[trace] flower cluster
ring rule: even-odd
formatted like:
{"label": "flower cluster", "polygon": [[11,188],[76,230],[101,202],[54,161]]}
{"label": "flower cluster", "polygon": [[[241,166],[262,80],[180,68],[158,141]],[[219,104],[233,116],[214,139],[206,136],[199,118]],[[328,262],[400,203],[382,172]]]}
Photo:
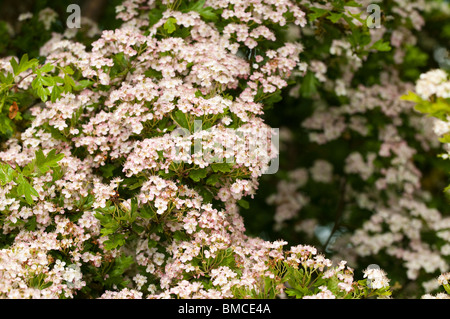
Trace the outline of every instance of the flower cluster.
{"label": "flower cluster", "polygon": [[450,273],[443,273],[435,280],[434,281],[437,285],[442,286],[443,286],[446,292],[447,293],[440,292],[433,296],[433,295],[428,293],[423,295],[421,298],[424,299],[450,299],[450,295],[448,294],[450,291],[450,287],[448,281],[450,277]]}
{"label": "flower cluster", "polygon": [[73,297],[76,291],[80,289],[86,285],[79,268],[77,264],[67,265],[59,259],[55,260],[51,255],[51,251],[58,250],[65,244],[59,241],[56,233],[47,233],[43,231],[35,231],[33,232],[24,232],[20,233],[16,236],[14,244],[8,248],[0,250],[0,254],[2,282],[0,289],[0,293],[2,297],[23,299],[32,298],[55,298],[64,297],[66,298]]}
{"label": "flower cluster", "polygon": [[367,278],[367,282],[368,281],[371,288],[376,289],[384,288],[389,286],[389,280],[386,276],[385,272],[383,270],[374,268],[369,268],[364,271],[364,278]]}
{"label": "flower cluster", "polygon": [[415,91],[421,98],[425,100],[429,99],[433,95],[443,98],[450,98],[450,83],[448,74],[444,70],[436,69],[437,70],[432,70],[425,73],[421,74],[419,79],[416,83],[415,87]]}

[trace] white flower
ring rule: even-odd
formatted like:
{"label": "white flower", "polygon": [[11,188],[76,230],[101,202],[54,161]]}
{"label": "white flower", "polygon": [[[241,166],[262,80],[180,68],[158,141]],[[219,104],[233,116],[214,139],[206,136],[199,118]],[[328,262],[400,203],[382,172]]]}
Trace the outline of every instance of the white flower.
{"label": "white flower", "polygon": [[435,118],[433,122],[433,131],[434,131],[436,135],[441,136],[449,132],[450,130],[448,123],[439,119]]}
{"label": "white flower", "polygon": [[303,299],[336,299],[336,296],[329,290],[328,290],[326,286],[321,286],[318,288],[322,291],[317,294],[309,296],[304,296]]}
{"label": "white flower", "polygon": [[143,285],[147,282],[147,278],[145,276],[138,274],[133,278],[133,279],[138,287],[138,290],[140,290]]}
{"label": "white flower", "polygon": [[55,11],[50,8],[45,8],[39,12],[39,16],[38,19],[43,23],[46,30],[49,30],[51,26],[51,24],[55,21],[58,16],[58,15]]}
{"label": "white flower", "polygon": [[363,271],[364,275],[364,278],[367,278],[367,284],[369,288],[375,289],[379,289],[390,286],[389,285],[389,281],[390,281],[383,270],[374,268],[370,268],[372,269],[367,269]]}
{"label": "white flower", "polygon": [[335,83],[336,84],[335,91],[338,96],[346,96],[347,94],[347,93],[346,89],[345,84],[342,80],[338,79]]}
{"label": "white flower", "polygon": [[446,274],[441,274],[438,278],[437,280],[440,286],[441,285],[448,285],[448,281],[450,278],[450,273],[444,273]]}
{"label": "white flower", "polygon": [[333,166],[328,162],[320,159],[315,161],[313,166],[311,169],[311,174],[313,179],[317,182],[330,183],[332,179]]}
{"label": "white flower", "polygon": [[153,261],[158,265],[162,265],[164,261],[164,254],[160,253],[155,253],[153,257]]}
{"label": "white flower", "polygon": [[19,15],[18,20],[18,21],[22,21],[27,20],[32,18],[33,14],[30,12],[25,12],[27,13],[23,13]]}
{"label": "white flower", "polygon": [[[439,69],[435,69],[420,75],[420,79],[416,83],[416,92],[422,99],[426,99],[435,94],[448,96],[448,85],[444,83],[447,81],[448,76],[446,72]],[[441,89],[438,88],[443,85]]]}

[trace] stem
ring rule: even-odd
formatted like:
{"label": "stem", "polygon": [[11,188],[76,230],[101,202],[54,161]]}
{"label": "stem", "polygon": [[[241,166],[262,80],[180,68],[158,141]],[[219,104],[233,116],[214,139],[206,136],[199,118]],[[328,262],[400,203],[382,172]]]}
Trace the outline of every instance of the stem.
{"label": "stem", "polygon": [[19,80],[18,82],[13,84],[9,89],[10,90],[11,90],[15,88],[25,79],[30,76],[34,74],[32,71],[31,73],[30,73],[24,77]]}
{"label": "stem", "polygon": [[3,107],[4,104],[6,99],[6,95],[5,94],[2,98],[2,100],[0,106],[0,114],[1,114]]}
{"label": "stem", "polygon": [[327,240],[323,246],[326,251],[326,249],[332,237],[339,227],[339,223],[342,217],[344,211],[345,205],[345,189],[347,181],[346,179],[342,180],[341,179],[340,192],[341,196],[340,197],[338,205],[337,210],[335,221],[333,228]]}
{"label": "stem", "polygon": [[309,282],[308,289],[310,289],[313,285],[317,280],[318,280],[320,276],[318,274],[317,276],[310,284]]}

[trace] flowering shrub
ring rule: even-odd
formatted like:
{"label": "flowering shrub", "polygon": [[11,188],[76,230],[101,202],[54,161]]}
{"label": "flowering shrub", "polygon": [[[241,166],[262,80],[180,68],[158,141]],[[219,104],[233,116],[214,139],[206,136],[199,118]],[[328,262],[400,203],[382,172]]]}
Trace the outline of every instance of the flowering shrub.
{"label": "flowering shrub", "polygon": [[[444,146],[444,151],[448,151],[448,134],[449,130],[448,123],[448,112],[450,104],[450,82],[448,74],[444,70],[437,69],[421,74],[415,85],[414,92],[410,92],[402,99],[414,102],[417,110],[430,116],[432,123],[432,127],[436,135]],[[436,235],[446,243],[441,247],[442,254],[447,255],[448,243],[448,227],[446,223],[440,223],[434,228],[438,231]],[[438,284],[443,286],[448,294],[450,292],[447,280],[449,275],[448,273],[443,273],[438,278]],[[439,299],[443,298],[447,299],[449,295],[441,292],[433,296],[428,293],[421,297],[426,298],[435,298]],[[438,155],[443,158],[448,160],[448,153]],[[448,193],[449,187],[445,187],[445,192]],[[448,269],[442,269],[442,272],[446,272]]]}
{"label": "flowering shrub", "polygon": [[[246,236],[237,205],[247,204],[241,197],[255,193],[259,178],[275,154],[272,146],[255,154],[245,148],[245,134],[262,132],[259,137],[264,142],[266,125],[261,118],[262,110],[285,86],[292,71],[299,66],[302,47],[298,44],[278,42],[272,27],[290,22],[304,27],[305,13],[294,2],[260,3],[253,6],[200,1],[192,4],[153,3],[140,7],[143,1],[126,1],[117,9],[119,18],[125,21],[121,28],[103,32],[90,49],[57,32],[39,51],[46,58],[43,66],[25,56],[18,61],[14,58],[3,61],[4,104],[16,103],[12,88],[36,94],[45,104],[31,107],[32,121],[19,137],[10,137],[0,157],[2,161],[2,267],[6,281],[1,292],[5,297],[43,297],[134,298],[190,297],[221,298],[256,296],[275,297],[285,290],[283,283],[287,280],[290,284],[286,292],[290,297],[368,294],[359,283],[354,285],[351,270],[346,270],[343,264],[322,274],[332,264],[312,248],[297,246],[283,253],[284,241],[268,242]],[[390,294],[384,285],[374,289],[374,294]],[[259,52],[248,58],[238,55],[246,52]],[[182,129],[183,136],[174,133],[176,127]],[[142,13],[151,9],[151,19]],[[309,283],[313,276],[324,279]],[[7,115],[13,121],[14,108]],[[213,160],[205,158],[205,153],[212,154]]]}
{"label": "flowering shrub", "polygon": [[[435,157],[441,150],[430,119],[417,112],[412,104],[400,98],[414,87],[414,83],[422,71],[430,66],[434,52],[427,41],[440,41],[443,45],[449,41],[446,33],[430,35],[438,22],[448,23],[449,8],[446,2],[406,1],[377,1],[384,15],[378,28],[371,28],[366,32],[347,32],[352,25],[342,15],[334,20],[329,14],[336,11],[333,1],[323,5],[311,4],[322,18],[318,20],[316,15],[307,15],[315,22],[302,28],[292,28],[289,35],[293,39],[299,39],[305,47],[300,56],[307,66],[306,73],[298,74],[296,84],[283,95],[284,100],[276,109],[265,111],[273,126],[280,126],[281,151],[280,170],[276,177],[264,175],[260,182],[260,194],[257,211],[273,211],[273,216],[268,215],[262,234],[269,237],[279,236],[290,242],[307,242],[339,259],[345,259],[361,272],[369,264],[375,263],[386,269],[395,287],[397,297],[419,297],[438,288],[437,275],[448,270],[448,240],[442,236],[448,222],[447,203],[441,191],[445,187],[448,164]],[[353,20],[355,25],[372,22],[367,10],[370,1],[358,1],[362,8],[347,8],[354,14],[360,12],[362,18]],[[256,234],[260,234],[262,227],[252,223],[251,217],[256,211],[243,212],[249,227]],[[438,61],[444,66],[446,59]]]}
{"label": "flowering shrub", "polygon": [[[442,203],[423,188],[422,172],[440,146],[428,120],[413,110],[412,104],[401,99],[425,65],[426,53],[413,46],[425,22],[420,12],[425,9],[425,2],[405,1],[379,5],[391,16],[380,28],[372,28],[366,9],[368,1],[309,2],[288,0],[228,1],[162,1],[126,0],[115,9],[119,27],[102,31],[90,20],[82,20],[83,28],[51,32],[36,54],[6,57],[0,60],[0,135],[4,142],[0,154],[0,249],[1,297],[16,298],[388,298],[392,293],[390,272],[368,267],[370,258],[383,253],[384,259],[376,262],[387,269],[393,260],[401,260],[402,271],[394,272],[396,283],[402,278],[417,280],[448,271],[447,218],[438,209]],[[286,239],[269,240],[250,235],[245,226],[263,221],[271,209],[255,212],[259,190],[269,205],[276,205],[274,229]],[[35,14],[20,15],[19,20],[38,23],[49,32],[58,17],[50,8]],[[314,239],[316,220],[334,221],[324,242]],[[422,93],[449,92],[432,84],[422,83]],[[275,126],[296,114],[279,132],[281,147],[277,149]],[[275,193],[268,195],[264,185],[281,176]],[[350,264],[367,261],[358,274]],[[278,154],[281,159],[281,172],[273,174]],[[296,149],[305,146],[309,156],[297,156]],[[342,249],[330,259],[324,256],[340,245]],[[294,150],[295,161],[285,159]]]}

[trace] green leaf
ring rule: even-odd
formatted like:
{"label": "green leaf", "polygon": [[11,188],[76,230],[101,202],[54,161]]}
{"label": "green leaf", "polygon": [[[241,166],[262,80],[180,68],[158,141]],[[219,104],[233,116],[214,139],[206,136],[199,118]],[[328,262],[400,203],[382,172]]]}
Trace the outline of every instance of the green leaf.
{"label": "green leaf", "polygon": [[140,181],[136,183],[133,183],[135,184],[129,186],[130,191],[131,190],[134,190],[142,186],[143,182],[144,181]]}
{"label": "green leaf", "polygon": [[76,85],[74,81],[70,76],[66,75],[65,74],[63,81],[64,79],[64,90],[67,92],[71,92],[73,87]]}
{"label": "green leaf", "polygon": [[191,171],[190,170],[189,177],[196,182],[200,181],[200,179],[205,178],[207,175],[207,169],[205,168],[201,169],[195,169]]}
{"label": "green leaf", "polygon": [[[297,298],[295,299],[300,299],[307,295],[311,293],[309,291],[305,291],[305,289],[300,290],[298,289],[286,289],[286,294],[289,296]],[[302,288],[301,286],[300,288]]]}
{"label": "green leaf", "polygon": [[149,239],[148,242],[148,248],[150,249],[156,247],[158,244],[159,243],[155,240],[153,240]]}
{"label": "green leaf", "polygon": [[33,204],[32,194],[34,196],[39,196],[38,192],[37,192],[25,178],[20,172],[18,176],[16,179],[16,183],[18,183],[17,192],[18,196],[25,196],[25,199],[28,204]]}
{"label": "green leaf", "polygon": [[151,208],[147,206],[143,206],[139,211],[139,213],[143,218],[147,219],[151,219],[155,217],[156,215],[156,214]]}
{"label": "green leaf", "polygon": [[433,116],[445,121],[446,119],[446,115],[450,114],[450,104],[445,101],[444,99],[438,98],[436,102],[432,103],[432,102],[422,100],[418,103],[415,105],[415,109],[420,112]]}
{"label": "green leaf", "polygon": [[337,13],[331,12],[329,16],[326,18],[328,19],[332,22],[335,23],[337,22],[342,18],[343,14],[344,13]]}
{"label": "green leaf", "polygon": [[381,39],[377,41],[371,46],[371,49],[373,49],[384,52],[386,51],[390,51],[391,50],[391,46],[390,46],[388,41],[383,41],[383,39]]}
{"label": "green leaf", "polygon": [[53,149],[45,156],[42,150],[40,150],[36,151],[36,164],[39,170],[42,174],[44,174],[50,170],[51,168],[58,167],[58,162],[64,157],[64,153],[56,154],[56,150]]}
{"label": "green leaf", "polygon": [[209,21],[217,21],[217,15],[212,7],[204,7],[205,5],[205,0],[200,0],[190,4],[188,8],[186,10],[182,10],[183,12],[194,11],[199,13],[202,18]]}
{"label": "green leaf", "polygon": [[207,188],[203,186],[196,188],[197,191],[203,199],[203,201],[207,203],[211,203],[214,198],[214,194]]}
{"label": "green leaf", "polygon": [[131,199],[130,211],[132,215],[136,213],[137,213],[138,204],[137,197],[136,199],[135,197]]}
{"label": "green leaf", "polygon": [[10,61],[10,63],[13,69],[14,75],[16,76],[30,68],[32,68],[38,64],[38,60],[36,59],[28,60],[28,55],[24,54],[20,60],[18,64],[14,57]]}
{"label": "green leaf", "polygon": [[215,186],[220,180],[221,175],[219,174],[214,174],[210,176],[209,176],[206,182],[207,185]]}
{"label": "green leaf", "polygon": [[19,65],[16,60],[15,58],[11,58],[10,61],[10,63],[12,67],[14,74],[14,75],[18,75],[20,73],[19,70]]}
{"label": "green leaf", "polygon": [[64,73],[68,75],[70,75],[74,74],[74,70],[69,66],[65,66],[63,69]]}
{"label": "green leaf", "polygon": [[19,64],[20,68],[20,72],[22,72],[30,68],[33,68],[39,64],[37,63],[39,63],[37,59],[34,59],[28,60],[28,55],[26,54],[24,54],[21,59]]}
{"label": "green leaf", "polygon": [[304,97],[310,97],[315,93],[317,92],[317,85],[318,81],[312,72],[308,71],[304,77],[301,84],[300,88],[300,92],[303,98]]}
{"label": "green leaf", "polygon": [[114,286],[114,289],[121,289],[125,287],[129,284],[129,280],[125,280],[124,272],[134,263],[133,256],[126,256],[122,255],[115,258],[114,262],[110,264],[110,269],[108,273],[108,278],[104,282],[104,286],[111,290]]}
{"label": "green leaf", "polygon": [[0,73],[0,91],[4,91],[3,90],[8,88],[8,86],[14,83],[14,77],[12,73],[8,71],[6,75],[1,72]]}
{"label": "green leaf", "polygon": [[229,163],[215,163],[211,164],[211,167],[214,172],[220,172],[224,173],[231,172],[231,169],[233,164]]}
{"label": "green leaf", "polygon": [[184,241],[189,239],[186,233],[178,230],[173,233],[173,238],[176,240],[180,241]]}
{"label": "green leaf", "polygon": [[80,200],[78,205],[80,206],[82,210],[87,210],[91,209],[95,198],[93,194],[90,194],[86,197],[82,197]]}
{"label": "green leaf", "polygon": [[124,72],[128,72],[127,71],[128,62],[123,52],[119,52],[112,57],[114,62],[114,66],[111,68],[110,73],[110,77],[113,78],[125,74]]}
{"label": "green leaf", "polygon": [[362,5],[358,3],[357,2],[352,0],[352,1],[347,2],[346,1],[345,6],[350,7],[361,7]]}
{"label": "green leaf", "polygon": [[162,73],[160,71],[156,71],[156,70],[149,68],[151,69],[146,70],[144,73],[145,76],[154,79],[162,79]]}
{"label": "green leaf", "polygon": [[71,120],[71,126],[74,127],[76,126],[79,121],[80,118],[83,113],[84,109],[84,107],[80,106],[73,114]]}
{"label": "green leaf", "polygon": [[101,231],[100,231],[103,236],[112,234],[116,232],[119,226],[118,227],[118,223],[115,227],[107,228],[102,228]]}
{"label": "green leaf", "polygon": [[211,7],[206,7],[208,8],[204,8],[200,11],[198,11],[201,17],[208,21],[217,21],[217,15],[213,10]]}
{"label": "green leaf", "polygon": [[158,22],[163,16],[163,14],[164,10],[162,9],[151,9],[153,10],[149,10],[149,18],[148,22],[149,22],[148,28],[149,28]]}
{"label": "green leaf", "polygon": [[51,72],[54,68],[54,66],[52,64],[48,63],[46,64],[42,67],[39,70],[40,73],[46,73]]}
{"label": "green leaf", "polygon": [[56,100],[60,97],[64,90],[63,87],[55,85],[56,86],[53,86],[51,94],[51,100],[52,102],[56,102]]}
{"label": "green leaf", "polygon": [[117,233],[110,236],[109,235],[109,239],[104,242],[105,248],[107,250],[111,250],[116,248],[119,246],[123,246],[125,243],[125,235],[123,234],[117,234]]}
{"label": "green leaf", "polygon": [[134,262],[133,258],[132,256],[128,256],[121,255],[121,256],[116,258],[115,261],[113,269],[110,274],[112,276],[123,276],[123,274]]}
{"label": "green leaf", "polygon": [[194,11],[198,12],[202,9],[205,4],[205,0],[200,0],[196,2],[192,2],[189,6],[187,11]]}
{"label": "green leaf", "polygon": [[50,288],[48,287],[52,286],[53,282],[52,281],[48,281],[50,282],[43,283],[40,287],[39,289],[44,290],[42,289]]}
{"label": "green leaf", "polygon": [[177,20],[175,18],[171,17],[170,17],[165,23],[163,27],[169,34],[173,33],[176,29],[176,24]]}
{"label": "green leaf", "polygon": [[448,284],[444,284],[443,286],[445,290],[447,293],[448,294],[450,294],[450,285]]}
{"label": "green leaf", "polygon": [[204,98],[205,97],[201,91],[199,90],[198,89],[195,93],[195,97],[200,98],[198,97],[203,97]]}
{"label": "green leaf", "polygon": [[102,226],[103,226],[109,223],[112,219],[110,215],[105,215],[99,212],[96,212],[94,215],[100,222]]}
{"label": "green leaf", "polygon": [[238,200],[237,202],[241,207],[245,209],[249,209],[250,206],[248,201],[241,199],[242,200]]}
{"label": "green leaf", "polygon": [[114,175],[114,173],[113,173],[116,168],[117,167],[111,164],[107,164],[105,165],[100,167],[100,169],[102,172],[103,177],[108,178],[113,177]]}
{"label": "green leaf", "polygon": [[429,55],[425,52],[422,51],[422,50],[415,46],[411,45],[407,46],[405,55],[402,63],[405,67],[410,68],[415,66],[416,67],[422,67],[427,65],[429,59]]}
{"label": "green leaf", "polygon": [[13,126],[13,122],[6,116],[4,116],[0,114],[0,133],[5,134],[9,134],[14,132]]}
{"label": "green leaf", "polygon": [[[50,91],[46,88],[43,87],[41,82],[41,84],[37,85],[36,92],[36,93],[43,102],[46,102],[48,99],[48,95],[50,95]],[[38,79],[37,77],[35,80]]]}
{"label": "green leaf", "polygon": [[[334,277],[329,278],[326,283],[329,290],[335,294],[338,292],[338,285],[340,282],[337,276],[332,276]],[[316,282],[316,287],[318,287],[322,284],[319,284],[319,282]]]}
{"label": "green leaf", "polygon": [[22,170],[22,174],[25,176],[32,176],[35,172],[35,164],[36,160],[34,159],[26,165]]}
{"label": "green leaf", "polygon": [[53,169],[52,178],[52,182],[54,182],[60,179],[61,179],[64,174],[63,170],[58,166],[59,167],[54,167]]}
{"label": "green leaf", "polygon": [[79,80],[77,84],[73,86],[73,89],[76,91],[80,91],[92,85],[93,85],[94,82],[90,80]]}
{"label": "green leaf", "polygon": [[173,113],[173,119],[178,125],[179,126],[183,128],[189,129],[189,125],[188,116],[187,114],[182,112],[181,110],[178,110]]}
{"label": "green leaf", "polygon": [[164,228],[163,224],[159,223],[155,224],[153,224],[151,230],[151,232],[162,233],[164,233]]}
{"label": "green leaf", "polygon": [[132,227],[132,231],[138,234],[142,234],[145,230],[145,227],[142,226],[135,223],[133,223],[131,227]]}
{"label": "green leaf", "polygon": [[271,94],[267,97],[264,100],[263,98],[264,107],[267,109],[271,108],[273,105],[274,104],[279,102],[283,99],[281,90],[277,90],[277,91]]}
{"label": "green leaf", "polygon": [[400,97],[401,100],[412,101],[410,102],[418,103],[422,101],[422,100],[418,95],[411,91],[407,91],[409,92],[407,94]]}
{"label": "green leaf", "polygon": [[0,163],[0,181],[2,186],[3,186],[12,181],[14,176],[15,171],[11,167],[11,166],[5,163],[4,164]]}
{"label": "green leaf", "polygon": [[30,231],[34,231],[36,228],[37,223],[36,222],[36,215],[33,215],[26,224],[25,227],[26,229]]}
{"label": "green leaf", "polygon": [[42,85],[49,86],[54,86],[55,84],[55,79],[54,81],[53,77],[48,76],[46,77],[42,77],[41,79]]}
{"label": "green leaf", "polygon": [[53,138],[67,142],[68,140],[58,129],[54,127],[49,125],[48,123],[44,123],[42,126],[46,132],[52,133],[51,134]]}
{"label": "green leaf", "polygon": [[314,11],[308,15],[308,18],[311,20],[309,21],[313,21],[323,16],[328,13],[328,11],[324,9],[313,7],[312,6],[311,11]]}

